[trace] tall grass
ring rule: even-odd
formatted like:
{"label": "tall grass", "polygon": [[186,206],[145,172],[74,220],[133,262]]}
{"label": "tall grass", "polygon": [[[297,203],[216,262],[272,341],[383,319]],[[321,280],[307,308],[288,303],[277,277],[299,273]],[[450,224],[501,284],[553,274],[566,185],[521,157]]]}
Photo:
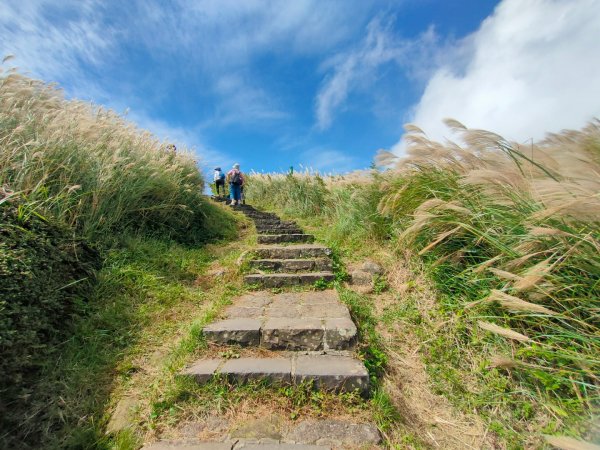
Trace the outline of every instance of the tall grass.
{"label": "tall grass", "polygon": [[58,218],[84,236],[94,241],[104,241],[125,231],[154,232],[178,238],[193,238],[201,240],[206,206],[202,196],[204,181],[191,155],[184,151],[175,153],[149,133],[140,130],[114,112],[76,100],[66,100],[57,88],[10,71],[0,78],[0,184],[3,198],[18,196],[26,199],[23,203],[31,210]]}
{"label": "tall grass", "polygon": [[[529,382],[540,385],[549,395],[583,400],[584,405],[598,396],[600,365],[600,342],[598,312],[600,298],[600,123],[594,122],[580,132],[571,131],[550,136],[543,142],[528,147],[506,141],[498,135],[480,130],[470,130],[451,120],[450,125],[460,133],[464,145],[435,143],[427,140],[418,129],[408,135],[408,157],[398,162],[393,173],[397,180],[382,200],[379,210],[402,224],[401,241],[415,248],[437,267],[433,272],[443,290],[456,298],[454,308],[464,308],[461,298],[478,301],[473,309],[490,320],[521,333],[529,338],[524,343],[507,346],[504,350],[521,365],[520,373]],[[407,211],[407,196],[415,207]],[[410,182],[419,178],[418,189]],[[468,280],[465,284],[457,283],[457,279]]]}
{"label": "tall grass", "polygon": [[[194,244],[236,235],[235,223],[219,207],[209,204],[203,195],[204,179],[191,154],[173,149],[111,111],[76,100],[67,100],[56,87],[11,71],[0,74],[0,368],[3,376],[0,382],[0,447],[39,448],[59,435],[77,436],[103,415],[103,404],[111,388],[114,366],[124,354],[116,352],[136,344],[113,326],[136,329],[147,305],[105,290],[108,282],[100,269],[107,256],[123,248],[135,259],[145,259],[126,243],[133,242],[144,251],[156,247],[170,249],[173,243]],[[176,275],[172,270],[157,278],[156,292]],[[143,294],[148,287],[148,279],[141,279],[135,289]],[[124,314],[109,324],[103,319],[120,313]],[[90,340],[100,338],[101,345],[88,345]],[[178,265],[181,261],[161,261],[165,265]],[[100,383],[90,390],[85,384],[91,382]],[[102,431],[96,422],[93,433]]]}
{"label": "tall grass", "polygon": [[362,171],[344,175],[326,176],[307,170],[293,174],[251,174],[245,190],[248,201],[265,208],[277,209],[291,217],[298,217],[319,222],[326,220],[330,226],[327,237],[334,242],[344,242],[350,239],[357,245],[362,245],[365,239],[386,239],[391,231],[389,226],[390,221],[378,213],[378,207],[382,194],[379,188],[383,178],[375,171]]}
{"label": "tall grass", "polygon": [[[356,234],[368,236],[398,250],[411,249],[424,260],[440,294],[439,307],[442,316],[454,318],[453,338],[433,339],[431,365],[454,365],[460,370],[472,370],[472,357],[478,357],[484,367],[479,375],[483,385],[490,371],[508,370],[510,387],[486,397],[491,403],[476,406],[491,414],[499,404],[528,409],[532,403],[545,407],[555,419],[552,426],[546,424],[546,432],[597,413],[600,388],[600,251],[600,122],[594,121],[580,131],[565,131],[534,144],[521,145],[484,130],[471,130],[452,120],[447,122],[459,136],[458,142],[437,143],[428,139],[415,125],[407,126],[408,155],[401,159],[384,152],[377,159],[388,168],[380,174],[364,173],[359,178],[330,177],[263,175],[251,177],[247,188],[249,201],[305,216],[313,214],[343,242],[353,241]],[[461,358],[442,357],[451,343],[460,342]],[[276,201],[268,200],[274,189]]]}

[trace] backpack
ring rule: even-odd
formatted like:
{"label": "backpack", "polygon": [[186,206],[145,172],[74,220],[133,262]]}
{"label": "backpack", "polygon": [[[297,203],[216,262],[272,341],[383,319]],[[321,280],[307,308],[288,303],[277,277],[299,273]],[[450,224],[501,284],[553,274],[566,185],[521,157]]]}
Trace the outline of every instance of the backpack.
{"label": "backpack", "polygon": [[235,185],[241,185],[241,174],[239,171],[235,171],[237,172],[234,172],[231,178],[231,183]]}
{"label": "backpack", "polygon": [[219,178],[219,180],[224,180],[225,178],[225,174],[222,172],[221,171]]}

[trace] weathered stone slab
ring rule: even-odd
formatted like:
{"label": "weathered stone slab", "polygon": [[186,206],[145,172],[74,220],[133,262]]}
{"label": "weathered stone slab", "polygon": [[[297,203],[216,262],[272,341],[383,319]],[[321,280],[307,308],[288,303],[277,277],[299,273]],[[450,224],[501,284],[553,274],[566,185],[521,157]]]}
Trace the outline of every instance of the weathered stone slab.
{"label": "weathered stone slab", "polygon": [[257,237],[258,244],[266,244],[289,243],[310,243],[314,242],[314,236],[309,234],[262,234]]}
{"label": "weathered stone slab", "polygon": [[280,227],[280,228],[261,227],[257,227],[256,229],[258,234],[300,234],[304,231],[299,228],[294,227],[284,228]]}
{"label": "weathered stone slab", "polygon": [[213,442],[181,441],[171,441],[160,441],[148,444],[145,444],[142,450],[232,450],[233,446],[233,443]]}
{"label": "weathered stone slab", "polygon": [[282,224],[285,223],[278,218],[253,218],[254,221],[256,225],[275,225]]}
{"label": "weathered stone slab", "polygon": [[318,389],[337,391],[351,391],[358,390],[365,394],[368,390],[369,386],[369,375],[363,363],[353,358],[342,356],[316,355],[299,355],[295,362],[295,369],[293,375],[294,383],[298,384],[308,381],[313,381],[315,385]]}
{"label": "weathered stone slab", "polygon": [[301,422],[296,426],[285,436],[284,440],[305,444],[333,445],[342,448],[354,447],[369,448],[382,442],[381,435],[375,424],[363,423],[353,423],[336,420],[306,420]]}
{"label": "weathered stone slab", "polygon": [[235,306],[242,307],[252,308],[253,307],[263,307],[269,305],[272,301],[273,294],[266,292],[256,292],[254,293],[250,293],[238,298],[235,303]]}
{"label": "weathered stone slab", "polygon": [[239,382],[245,382],[249,380],[265,380],[291,383],[291,359],[287,358],[240,358],[227,360],[219,372],[220,373]]}
{"label": "weathered stone slab", "polygon": [[335,318],[349,318],[349,312],[346,306],[338,303],[326,304],[303,303],[298,308],[298,312],[301,317]]}
{"label": "weathered stone slab", "polygon": [[284,307],[291,306],[296,306],[302,303],[303,295],[306,293],[300,292],[290,292],[288,293],[283,293],[275,295],[274,296],[270,305],[270,308]]}
{"label": "weathered stone slab", "polygon": [[116,433],[132,426],[134,422],[135,410],[139,404],[135,397],[123,397],[117,404],[116,408],[111,415],[111,417],[106,429],[107,433]]}
{"label": "weathered stone slab", "polygon": [[232,318],[210,324],[204,327],[203,333],[207,340],[221,344],[236,343],[242,345],[259,345],[260,339],[260,333],[261,321],[257,319],[247,318]]}
{"label": "weathered stone slab", "polygon": [[363,271],[369,273],[373,275],[382,275],[384,271],[382,267],[378,264],[370,260],[367,260],[362,264],[361,269]]}
{"label": "weathered stone slab", "polygon": [[276,415],[260,415],[249,420],[236,424],[230,433],[231,438],[235,438],[248,440],[252,439],[261,442],[265,439],[278,443],[282,438],[281,430],[284,426],[282,418]]}
{"label": "weathered stone slab", "polygon": [[329,271],[332,271],[332,261],[328,258],[312,258],[310,259],[279,259],[255,260],[251,262],[259,268],[263,265],[262,261],[266,262],[266,265],[271,265],[271,270],[275,270],[287,272]]}
{"label": "weathered stone slab", "polygon": [[264,307],[249,307],[237,306],[233,305],[226,308],[225,312],[226,318],[258,318],[264,315]]}
{"label": "weathered stone slab", "polygon": [[305,350],[320,350],[323,346],[324,331],[320,319],[294,318],[285,317],[283,318],[268,318],[262,329],[262,335],[261,346],[272,349]]}
{"label": "weathered stone slab", "polygon": [[299,444],[265,444],[245,443],[241,442],[233,448],[236,450],[238,449],[251,450],[331,450],[330,446],[309,445]]}
{"label": "weathered stone slab", "polygon": [[328,290],[298,293],[297,295],[299,295],[303,304],[316,304],[320,305],[329,304],[341,304],[337,291],[333,289],[326,289]]}
{"label": "weathered stone slab", "polygon": [[352,284],[357,285],[366,286],[364,285],[369,285],[373,283],[373,275],[370,273],[360,270],[356,270],[351,273],[351,276]]}
{"label": "weathered stone slab", "polygon": [[298,308],[299,310],[299,305],[292,305],[286,306],[274,305],[268,309],[266,313],[267,317],[272,318],[281,318],[298,317],[299,315]]}
{"label": "weathered stone slab", "polygon": [[199,383],[206,383],[212,377],[219,367],[224,361],[220,359],[206,359],[204,360],[200,360],[196,362],[190,367],[179,373],[182,375],[191,377]]}
{"label": "weathered stone slab", "polygon": [[249,217],[254,218],[262,218],[279,219],[279,218],[276,214],[272,213],[264,212],[253,210],[247,209],[249,210],[244,211],[244,214]]}
{"label": "weathered stone slab", "polygon": [[325,349],[330,349],[341,350],[350,348],[354,343],[357,337],[357,328],[349,316],[345,318],[341,318],[325,319],[324,329],[325,327],[324,346]]}
{"label": "weathered stone slab", "polygon": [[319,244],[304,244],[300,245],[280,246],[262,246],[257,248],[254,252],[259,258],[266,259],[300,259],[320,257],[326,257],[330,256],[332,252],[330,248]]}
{"label": "weathered stone slab", "polygon": [[313,284],[318,281],[333,281],[335,275],[331,272],[310,272],[306,273],[284,273],[262,274],[256,274],[246,275],[243,281],[247,284],[257,284],[268,288],[272,288],[288,286]]}

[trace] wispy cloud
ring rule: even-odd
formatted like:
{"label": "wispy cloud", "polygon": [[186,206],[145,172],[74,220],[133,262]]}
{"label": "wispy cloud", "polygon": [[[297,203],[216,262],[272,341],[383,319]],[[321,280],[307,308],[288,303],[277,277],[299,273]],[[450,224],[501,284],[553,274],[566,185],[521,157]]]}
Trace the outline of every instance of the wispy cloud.
{"label": "wispy cloud", "polygon": [[324,130],[331,125],[337,110],[343,107],[348,97],[352,91],[367,91],[373,88],[378,78],[378,72],[385,64],[392,63],[400,67],[407,73],[416,73],[416,67],[424,69],[426,60],[423,56],[428,53],[437,39],[433,28],[428,29],[416,39],[411,40],[398,38],[392,31],[393,19],[385,19],[381,16],[375,18],[368,24],[366,35],[359,45],[345,52],[338,54],[324,63],[322,69],[329,72],[326,76],[316,98],[315,114],[318,128]]}
{"label": "wispy cloud", "polygon": [[355,168],[356,162],[356,158],[342,151],[325,148],[317,147],[308,150],[302,153],[302,166],[323,173],[345,173]]}
{"label": "wispy cloud", "polygon": [[101,22],[95,12],[102,3],[92,0],[84,0],[80,1],[66,0],[60,3],[44,0],[36,1],[25,0],[17,2],[5,2],[0,10],[0,37],[2,37],[0,51],[4,55],[9,53],[17,56],[13,64],[21,67],[33,76],[49,80],[61,79],[79,86],[87,85],[88,81],[83,74],[82,65],[99,66],[114,47],[115,42],[112,38],[111,28]]}
{"label": "wispy cloud", "polygon": [[278,101],[261,88],[252,85],[250,81],[237,74],[228,74],[217,80],[215,90],[221,98],[214,117],[203,126],[221,126],[233,124],[242,124],[255,126],[283,119],[289,116],[278,103]]}
{"label": "wispy cloud", "polygon": [[[456,45],[451,54],[460,55],[461,64],[447,60],[434,71],[419,102],[415,105],[412,120],[432,138],[442,139],[449,133],[442,123],[443,118],[452,117],[473,128],[482,128],[492,130],[517,141],[542,138],[546,132],[559,131],[564,128],[579,128],[595,116],[600,116],[600,59],[597,54],[600,40],[600,2],[593,0],[576,0],[565,2],[554,0],[523,1],[517,0],[504,0],[482,24],[479,30]],[[397,153],[404,152],[404,144],[401,140],[392,148]]]}

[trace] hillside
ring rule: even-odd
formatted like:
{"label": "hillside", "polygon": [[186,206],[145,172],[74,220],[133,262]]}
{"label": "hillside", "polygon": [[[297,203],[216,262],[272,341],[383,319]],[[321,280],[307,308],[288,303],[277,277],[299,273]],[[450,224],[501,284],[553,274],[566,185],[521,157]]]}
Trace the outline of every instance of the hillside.
{"label": "hillside", "polygon": [[594,121],[582,130],[550,135],[542,142],[524,145],[508,141],[491,132],[467,129],[455,120],[447,123],[458,135],[457,143],[433,143],[418,127],[407,125],[407,155],[402,158],[382,152],[375,169],[342,175],[296,174],[248,174],[245,190],[247,205],[233,208],[202,196],[205,182],[192,154],[159,141],[112,111],[66,98],[54,87],[12,72],[0,76],[0,370],[0,448],[102,448],[135,449],[170,439],[219,442],[228,445],[311,445],[315,448],[575,448],[572,440],[598,441],[600,258],[600,122]]}
{"label": "hillside", "polygon": [[[371,307],[388,356],[389,391],[399,410],[416,409],[409,422],[442,429],[445,424],[435,423],[436,406],[447,400],[460,412],[478,417],[487,431],[496,435],[502,448],[541,447],[544,435],[564,434],[598,439],[597,428],[600,336],[598,327],[600,216],[600,124],[597,120],[580,131],[564,131],[536,144],[520,145],[487,131],[467,129],[456,121],[447,122],[457,132],[459,141],[443,144],[431,141],[416,126],[407,126],[407,156],[400,159],[390,154],[380,153],[378,163],[387,167],[384,172],[375,170],[332,176],[313,174],[254,174],[249,182],[248,200],[256,206],[280,212],[284,217],[298,218],[305,227],[339,252],[351,273],[365,258],[374,260],[387,269],[384,277],[374,279]],[[421,388],[446,400],[429,400],[431,412],[424,408]],[[433,447],[436,442],[423,431],[421,437]],[[420,379],[421,386],[412,385],[413,379]],[[421,379],[417,368],[424,369]]]}
{"label": "hillside", "polygon": [[197,297],[178,287],[174,290],[162,279],[164,271],[174,278],[193,279],[204,269],[206,256],[200,249],[205,243],[235,236],[235,223],[228,214],[210,204],[202,194],[205,182],[191,154],[185,151],[175,153],[149,133],[136,128],[114,112],[82,102],[65,99],[57,88],[10,71],[0,77],[0,265],[0,369],[3,375],[0,385],[0,448],[86,447],[103,435],[101,419],[124,353],[132,351],[144,327],[158,327],[155,317],[176,301],[183,305]]}

